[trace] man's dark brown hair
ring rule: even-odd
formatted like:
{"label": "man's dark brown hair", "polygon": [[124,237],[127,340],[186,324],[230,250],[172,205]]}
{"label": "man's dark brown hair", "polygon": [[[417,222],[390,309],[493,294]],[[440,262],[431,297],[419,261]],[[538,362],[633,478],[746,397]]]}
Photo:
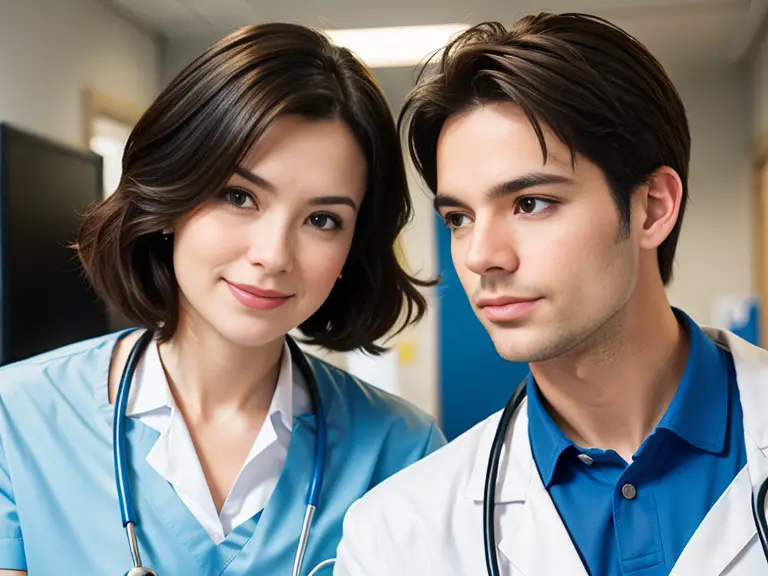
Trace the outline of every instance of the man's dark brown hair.
{"label": "man's dark brown hair", "polygon": [[496,21],[479,24],[455,38],[435,62],[428,63],[402,109],[399,121],[400,130],[406,134],[410,154],[419,172],[433,192],[437,191],[436,149],[441,129],[449,117],[477,106],[497,102],[513,102],[527,115],[538,137],[546,163],[547,151],[542,126],[547,126],[570,150],[573,161],[579,154],[599,167],[605,175],[618,209],[623,233],[629,232],[631,193],[660,167],[669,166],[677,172],[683,183],[683,192],[679,216],[674,229],[658,249],[658,260],[662,281],[666,284],[671,280],[674,257],[688,195],[687,181],[690,155],[690,135],[684,107],[676,90],[660,64],[641,43],[613,24],[593,16],[581,14],[544,14],[524,17],[508,30]]}
{"label": "man's dark brown hair", "polygon": [[100,296],[136,324],[159,329],[161,339],[169,339],[177,329],[179,297],[172,261],[172,242],[162,240],[162,230],[173,226],[178,219],[217,195],[257,140],[278,116],[291,114],[314,120],[340,119],[350,127],[367,160],[367,187],[343,274],[320,309],[299,327],[310,342],[339,352],[359,348],[375,353],[382,351],[375,341],[423,315],[427,304],[415,286],[429,284],[409,276],[397,261],[394,244],[412,212],[400,142],[388,103],[366,67],[347,50],[333,45],[323,34],[308,28],[289,24],[269,24],[245,27],[218,41],[180,72],[149,108],[130,135],[124,155],[122,177],[116,191],[86,215],[76,244],[86,273]]}

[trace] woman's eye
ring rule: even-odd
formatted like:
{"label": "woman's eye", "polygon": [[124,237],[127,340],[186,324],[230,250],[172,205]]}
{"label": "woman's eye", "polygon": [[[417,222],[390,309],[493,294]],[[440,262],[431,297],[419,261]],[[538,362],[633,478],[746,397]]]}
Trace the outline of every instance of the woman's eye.
{"label": "woman's eye", "polygon": [[243,190],[231,188],[224,191],[224,194],[227,201],[234,206],[240,208],[245,208],[256,205],[251,194]]}
{"label": "woman's eye", "polygon": [[542,198],[530,197],[523,197],[518,200],[516,207],[516,213],[532,214],[536,214],[547,208],[553,204],[553,202]]}
{"label": "woman's eye", "polygon": [[336,230],[341,228],[341,223],[339,219],[331,214],[324,213],[312,214],[308,219],[309,224],[317,229],[329,231]]}

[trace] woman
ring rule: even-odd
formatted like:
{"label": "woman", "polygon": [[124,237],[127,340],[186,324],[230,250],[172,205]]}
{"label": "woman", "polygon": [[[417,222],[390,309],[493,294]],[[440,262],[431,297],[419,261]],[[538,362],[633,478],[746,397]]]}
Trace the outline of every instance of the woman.
{"label": "woman", "polygon": [[[362,348],[373,354],[382,351],[374,342],[424,314],[425,302],[397,261],[393,246],[411,211],[398,138],[386,101],[362,63],[315,31],[294,25],[271,24],[244,28],[216,43],[178,75],[147,111],[127,142],[122,180],[116,192],[85,216],[77,245],[87,276],[100,295],[134,323],[154,331],[132,330],[72,345],[2,369],[0,373],[0,574],[123,574],[135,563],[122,525],[113,457],[113,426],[123,422],[128,485],[135,506],[139,562],[162,575],[291,574],[300,544],[307,488],[312,480],[320,423],[328,429],[324,479],[301,574],[334,556],[346,508],[373,486],[445,442],[432,420],[413,408],[292,347],[286,334],[298,326],[308,342],[339,351]],[[129,385],[124,419],[113,416],[123,374]],[[131,376],[128,359],[139,340],[147,344]],[[311,379],[315,379],[324,413],[315,415]]]}

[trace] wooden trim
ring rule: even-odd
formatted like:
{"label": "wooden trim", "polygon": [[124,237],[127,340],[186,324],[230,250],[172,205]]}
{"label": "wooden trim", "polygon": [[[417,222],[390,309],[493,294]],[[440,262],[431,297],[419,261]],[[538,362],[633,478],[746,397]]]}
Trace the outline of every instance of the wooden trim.
{"label": "wooden trim", "polygon": [[145,110],[138,105],[97,90],[88,89],[83,92],[83,142],[87,148],[93,135],[92,129],[93,121],[96,117],[102,116],[110,118],[133,127],[139,121]]}
{"label": "wooden trim", "polygon": [[753,267],[754,279],[753,283],[755,291],[758,296],[760,308],[760,346],[768,346],[768,173],[768,132],[758,138],[753,146],[752,157],[752,184],[753,194],[754,256]]}
{"label": "wooden trim", "polygon": [[768,133],[764,133],[758,137],[753,144],[752,149],[752,160],[754,170],[762,169],[768,160]]}

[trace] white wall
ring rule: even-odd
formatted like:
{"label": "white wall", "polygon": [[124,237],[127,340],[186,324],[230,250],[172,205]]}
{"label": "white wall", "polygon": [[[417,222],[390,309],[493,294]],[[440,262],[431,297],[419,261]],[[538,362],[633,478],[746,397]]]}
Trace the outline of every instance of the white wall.
{"label": "white wall", "polygon": [[161,81],[165,84],[169,83],[178,72],[179,72],[196,57],[204,51],[217,38],[213,36],[209,38],[176,39],[167,43],[163,52],[161,75]]}
{"label": "white wall", "polygon": [[160,88],[161,44],[152,35],[126,20],[96,0],[0,0],[0,121],[10,122],[18,127],[67,143],[83,145],[82,93],[86,89],[95,89],[134,104],[144,107],[151,103]]}
{"label": "white wall", "polygon": [[[401,364],[399,378],[399,393],[412,403],[436,417],[439,417],[438,340],[437,288],[427,288],[422,290],[428,302],[428,310],[421,322],[405,330],[397,339],[400,346],[408,346],[412,351],[412,357],[410,361]],[[431,197],[424,191],[415,174],[411,173],[409,177],[414,208],[414,219],[402,234],[402,244],[408,271],[422,279],[434,278],[437,274],[437,251],[434,212]]]}
{"label": "white wall", "polygon": [[[436,287],[422,290],[428,302],[428,311],[421,322],[405,330],[396,340],[401,347],[409,347],[412,352],[410,361],[400,364],[399,392],[403,397],[434,416],[439,417],[438,346],[438,316],[436,307],[438,303]],[[405,259],[409,272],[422,279],[434,278],[438,274],[434,210],[430,194],[418,177],[410,162],[408,162],[411,193],[414,211],[413,221],[406,228],[401,238]],[[402,105],[415,80],[415,70],[409,67],[375,69],[374,74],[385,93],[395,117],[399,114]]]}
{"label": "white wall", "polygon": [[752,287],[752,235],[750,169],[749,161],[751,134],[749,108],[748,77],[744,68],[735,65],[725,68],[709,69],[704,73],[670,73],[687,108],[692,138],[692,146],[689,185],[690,201],[685,217],[677,253],[674,280],[668,292],[672,303],[686,309],[698,323],[709,324],[713,304],[718,296],[751,294]]}

